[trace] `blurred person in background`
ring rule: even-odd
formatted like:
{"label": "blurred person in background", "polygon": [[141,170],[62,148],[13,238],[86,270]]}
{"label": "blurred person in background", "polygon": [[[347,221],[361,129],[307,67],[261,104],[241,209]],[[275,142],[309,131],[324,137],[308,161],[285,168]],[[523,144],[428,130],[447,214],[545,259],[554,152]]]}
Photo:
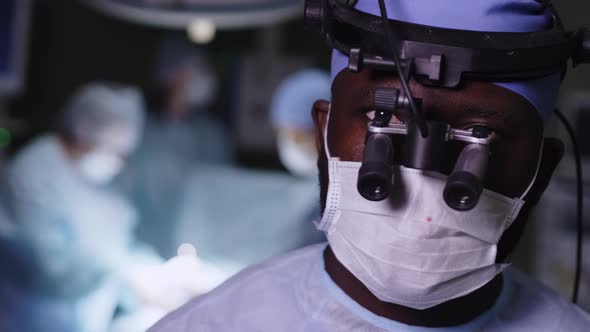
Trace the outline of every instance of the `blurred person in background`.
{"label": "blurred person in background", "polygon": [[142,220],[138,230],[138,238],[154,246],[162,256],[168,258],[173,256],[178,245],[172,242],[172,230],[177,219],[178,203],[188,173],[198,164],[228,164],[234,159],[232,146],[223,126],[211,114],[210,108],[217,94],[218,84],[218,77],[214,67],[210,64],[204,51],[191,44],[187,38],[171,38],[163,41],[156,55],[154,74],[162,103],[148,115],[146,129],[137,150],[131,157],[128,167],[116,180],[117,185],[126,193],[137,207]]}
{"label": "blurred person in background", "polygon": [[[143,321],[136,322],[136,326],[144,325],[140,332],[172,308],[165,305],[179,305],[187,299],[171,299],[152,276],[166,274],[168,295],[185,286],[176,275],[181,268],[185,276],[195,277],[197,261],[191,258],[166,263],[153,251],[135,240],[133,232],[137,222],[135,209],[106,185],[122,170],[129,154],[135,149],[143,129],[144,115],[143,96],[137,88],[113,83],[91,83],[79,89],[68,102],[57,133],[44,135],[36,139],[17,154],[7,167],[2,177],[0,227],[0,259],[4,267],[0,276],[0,330],[4,332],[70,331],[89,332],[104,332],[109,330],[118,313],[123,316],[139,311],[143,313]],[[186,289],[188,297],[198,290]]]}
{"label": "blurred person in background", "polygon": [[279,157],[282,164],[292,175],[316,181],[317,177],[317,152],[315,146],[315,133],[311,114],[303,110],[308,106],[313,104],[318,97],[329,98],[331,81],[329,73],[318,69],[307,69],[292,74],[281,83],[274,95],[271,105],[271,121],[276,132],[276,140]]}
{"label": "blurred person in background", "polygon": [[313,123],[309,109],[315,100],[330,97],[330,74],[313,68],[292,74],[279,85],[272,99],[270,120],[276,130],[276,140],[279,158],[289,173],[258,170],[234,167],[206,166],[195,169],[187,179],[187,190],[183,196],[176,233],[176,243],[192,243],[197,249],[201,258],[218,269],[210,277],[220,282],[245,267],[281,253],[323,240],[323,234],[314,228],[312,221],[319,218],[317,186],[317,155]]}

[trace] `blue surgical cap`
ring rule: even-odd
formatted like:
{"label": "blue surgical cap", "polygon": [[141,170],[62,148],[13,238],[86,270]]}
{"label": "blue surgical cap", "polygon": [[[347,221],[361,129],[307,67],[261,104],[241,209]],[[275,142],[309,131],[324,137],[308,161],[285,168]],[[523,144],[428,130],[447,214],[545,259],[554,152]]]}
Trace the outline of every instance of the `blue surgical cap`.
{"label": "blue surgical cap", "polygon": [[207,55],[204,49],[196,47],[188,38],[170,37],[162,41],[155,56],[154,68],[154,72],[156,83],[164,85],[169,84],[176,74],[186,70],[190,66],[199,73],[204,71],[208,73],[212,71],[211,66],[207,60]]}
{"label": "blue surgical cap", "polygon": [[310,114],[312,105],[315,101],[320,99],[329,100],[331,92],[331,81],[329,73],[321,70],[313,69],[307,69],[292,74],[283,81],[277,89],[274,95],[271,106],[271,121],[275,127],[284,127],[307,130],[313,129],[313,122]]}
{"label": "blue surgical cap", "polygon": [[81,87],[75,92],[66,105],[61,121],[61,128],[72,139],[77,143],[95,145],[122,153],[129,153],[137,146],[143,129],[145,106],[142,93],[137,87],[109,82],[92,82]]}
{"label": "blue surgical cap", "polygon": [[[477,31],[502,32],[530,32],[548,29],[552,23],[552,15],[546,6],[535,0],[455,0],[451,1],[431,0],[385,0],[388,18],[413,23],[446,28]],[[547,119],[555,107],[560,83],[560,73],[537,79],[515,82],[496,82],[495,84],[515,92],[529,101],[535,108],[543,120]],[[334,49],[332,57],[332,79],[348,65],[348,57]],[[359,0],[355,8],[361,11],[380,16],[378,0]]]}

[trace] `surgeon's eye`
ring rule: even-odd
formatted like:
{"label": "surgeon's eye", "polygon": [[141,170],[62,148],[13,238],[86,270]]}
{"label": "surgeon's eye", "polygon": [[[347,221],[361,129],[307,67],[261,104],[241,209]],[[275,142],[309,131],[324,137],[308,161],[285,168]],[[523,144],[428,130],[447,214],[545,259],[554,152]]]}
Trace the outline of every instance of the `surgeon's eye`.
{"label": "surgeon's eye", "polygon": [[[367,117],[369,121],[372,121],[375,117],[375,110],[370,111],[366,112],[365,111],[365,116]],[[392,115],[391,119],[389,123],[391,124],[395,124],[404,123],[398,119],[395,115]]]}
{"label": "surgeon's eye", "polygon": [[473,134],[477,136],[484,137],[487,135],[494,141],[497,137],[498,130],[494,127],[491,127],[490,125],[482,123],[473,123],[475,124],[470,124],[462,127],[461,129],[471,131],[473,131]]}

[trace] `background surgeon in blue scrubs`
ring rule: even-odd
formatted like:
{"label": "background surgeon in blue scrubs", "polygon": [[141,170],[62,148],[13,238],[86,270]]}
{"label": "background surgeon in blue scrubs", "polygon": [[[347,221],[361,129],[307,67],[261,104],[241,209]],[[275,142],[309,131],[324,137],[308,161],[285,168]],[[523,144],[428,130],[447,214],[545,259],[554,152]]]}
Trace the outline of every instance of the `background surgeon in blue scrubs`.
{"label": "background surgeon in blue scrubs", "polygon": [[137,88],[118,83],[88,83],[78,89],[67,103],[57,131],[38,137],[16,155],[7,166],[2,178],[1,188],[3,217],[0,221],[0,241],[2,248],[2,264],[13,268],[3,270],[0,281],[1,297],[0,327],[2,331],[47,331],[49,326],[58,331],[103,332],[108,330],[118,307],[132,310],[131,302],[124,301],[131,292],[125,281],[126,270],[136,264],[158,264],[163,261],[148,248],[135,241],[133,231],[137,221],[135,210],[120,196],[106,186],[124,166],[126,158],[136,146],[143,127],[144,115],[143,96]]}
{"label": "background surgeon in blue scrubs", "polygon": [[185,242],[193,244],[202,259],[221,272],[214,277],[221,281],[247,266],[258,263],[270,257],[323,240],[323,234],[314,227],[312,221],[319,217],[319,209],[317,189],[317,152],[314,147],[315,140],[313,123],[308,109],[315,100],[329,98],[330,77],[328,73],[315,69],[305,69],[291,74],[278,86],[272,100],[269,119],[276,130],[278,155],[281,163],[289,173],[233,166],[207,165],[194,168],[186,180],[186,190],[180,203],[178,225],[175,229],[175,239],[178,244]]}
{"label": "background surgeon in blue scrubs", "polygon": [[165,258],[170,258],[175,255],[179,243],[174,242],[173,235],[187,178],[194,168],[203,165],[222,165],[233,164],[234,154],[232,143],[224,125],[213,115],[212,108],[216,99],[219,83],[218,74],[209,60],[205,49],[196,47],[187,38],[177,38],[163,39],[156,52],[153,73],[156,89],[153,108],[148,112],[145,129],[136,151],[130,156],[128,166],[115,180],[115,185],[125,193],[137,208],[141,221],[137,229],[137,238],[150,244]]}

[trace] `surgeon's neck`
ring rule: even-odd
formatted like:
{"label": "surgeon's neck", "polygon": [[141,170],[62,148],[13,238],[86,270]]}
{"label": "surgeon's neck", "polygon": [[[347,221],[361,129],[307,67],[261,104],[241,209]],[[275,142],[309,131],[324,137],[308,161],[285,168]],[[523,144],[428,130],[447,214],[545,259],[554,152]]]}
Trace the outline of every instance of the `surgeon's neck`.
{"label": "surgeon's neck", "polygon": [[492,307],[499,295],[502,285],[502,279],[500,275],[484,286],[470,294],[466,296],[452,300],[431,308],[423,310],[419,310],[379,300],[351,273],[338,261],[329,246],[324,253],[326,271],[335,283],[349,296],[363,307],[377,315],[409,325],[431,327],[441,327],[458,325],[466,323],[474,319]]}

